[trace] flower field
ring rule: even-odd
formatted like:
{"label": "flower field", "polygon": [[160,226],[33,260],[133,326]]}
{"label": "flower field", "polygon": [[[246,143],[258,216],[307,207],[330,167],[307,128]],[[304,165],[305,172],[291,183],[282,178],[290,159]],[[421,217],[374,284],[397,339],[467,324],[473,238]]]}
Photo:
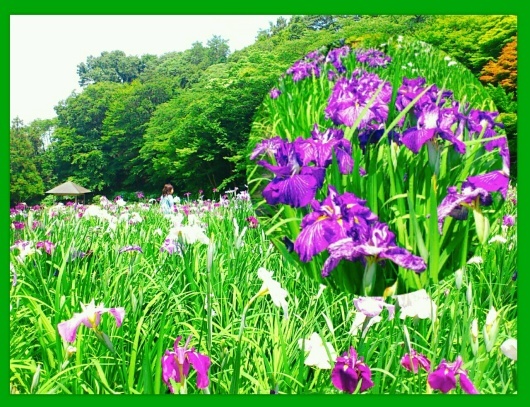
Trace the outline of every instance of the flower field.
{"label": "flower field", "polygon": [[448,394],[517,394],[517,238],[516,189],[510,184],[508,146],[493,105],[471,76],[454,61],[425,45],[397,38],[378,48],[351,44],[313,52],[294,64],[272,89],[254,125],[249,146],[249,187],[218,193],[211,200],[187,195],[165,216],[156,201],[139,196],[135,202],[105,197],[90,205],[68,203],[45,207],[20,204],[11,209],[10,254],[10,393],[97,394]]}

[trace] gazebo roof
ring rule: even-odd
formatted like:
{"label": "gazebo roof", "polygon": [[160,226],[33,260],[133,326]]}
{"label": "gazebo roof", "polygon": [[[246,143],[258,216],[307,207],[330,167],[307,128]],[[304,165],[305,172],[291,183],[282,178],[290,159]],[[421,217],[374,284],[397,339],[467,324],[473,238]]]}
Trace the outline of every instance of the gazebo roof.
{"label": "gazebo roof", "polygon": [[49,194],[60,195],[80,195],[91,192],[91,191],[85,188],[70,181],[66,182],[45,192]]}

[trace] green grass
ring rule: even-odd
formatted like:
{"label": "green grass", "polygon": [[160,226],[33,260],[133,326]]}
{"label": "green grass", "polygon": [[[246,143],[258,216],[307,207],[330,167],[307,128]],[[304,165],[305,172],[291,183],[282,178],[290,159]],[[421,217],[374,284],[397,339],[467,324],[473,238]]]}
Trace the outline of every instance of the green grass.
{"label": "green grass", "polygon": [[[511,281],[516,259],[515,227],[503,229],[499,223],[493,224],[493,234],[502,234],[509,242],[486,245],[477,253],[485,262],[466,266],[463,288],[457,289],[452,276],[426,289],[438,306],[437,321],[395,318],[389,321],[385,310],[381,321],[371,327],[364,338],[358,333],[354,336],[349,333],[356,312],[352,301],[354,296],[326,287],[318,298],[319,284],[284,259],[271,243],[261,225],[242,234],[246,217],[253,215],[252,204],[232,196],[227,205],[197,214],[211,244],[196,243],[183,246],[183,255],[163,253],[160,249],[172,223],[158,212],[156,205],[143,208],[133,203],[115,213],[109,212],[109,219],[137,211],[144,220],[135,224],[117,220],[115,230],[109,229],[109,220],[94,216],[77,218],[74,207],[65,207],[54,217],[49,216],[51,208],[40,211],[25,210],[14,217],[27,221],[28,212],[43,225],[33,231],[27,223],[24,230],[11,230],[11,244],[18,239],[34,242],[49,240],[57,245],[51,256],[42,251],[29,255],[20,264],[13,249],[11,261],[17,273],[17,282],[10,291],[10,384],[12,393],[103,394],[167,394],[167,389],[161,378],[161,357],[178,336],[192,336],[191,345],[211,358],[209,394],[262,394],[274,389],[287,394],[340,393],[330,382],[330,371],[304,365],[305,356],[297,342],[316,331],[341,354],[353,345],[371,368],[375,386],[368,391],[375,394],[417,394],[426,392],[426,373],[412,374],[400,366],[400,359],[406,352],[404,329],[408,329],[411,346],[427,356],[435,366],[442,358],[452,361],[461,354],[471,379],[482,393],[516,393],[513,362],[500,352],[499,347],[504,339],[517,336],[516,281]],[[74,353],[67,355],[68,344],[58,334],[57,325],[81,310],[79,302],[87,303],[93,298],[108,307],[124,307],[126,312],[122,327],[117,328],[111,314],[103,314],[100,329],[110,337],[115,353],[99,340],[93,331],[82,325],[78,330]],[[259,296],[246,310],[244,329],[240,330],[243,310],[262,285],[256,274],[259,266],[275,272],[273,276],[288,292],[289,319],[285,319],[280,308],[274,306],[269,296]],[[493,349],[486,353],[481,335],[479,353],[474,357],[469,344],[469,328],[472,318],[477,318],[481,331],[488,310],[492,305],[500,312],[502,322]],[[93,252],[90,256],[69,261],[71,248]],[[118,254],[118,250],[128,244],[138,244],[144,251]],[[201,392],[195,385],[195,373],[191,369],[187,386],[187,393]],[[473,302],[466,303],[466,286],[473,284]],[[191,209],[202,205],[193,201]],[[234,219],[240,232],[235,234]],[[208,265],[208,249],[212,260]],[[207,292],[212,300],[206,303]]]}

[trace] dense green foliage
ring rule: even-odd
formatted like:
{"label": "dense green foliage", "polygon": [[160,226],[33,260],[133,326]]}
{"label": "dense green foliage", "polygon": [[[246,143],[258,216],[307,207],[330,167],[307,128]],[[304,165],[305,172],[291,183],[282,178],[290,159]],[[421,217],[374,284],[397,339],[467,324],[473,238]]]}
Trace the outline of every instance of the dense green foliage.
{"label": "dense green foliage", "polygon": [[103,82],[131,83],[145,69],[146,65],[154,56],[149,55],[145,55],[140,58],[136,56],[128,56],[122,51],[113,51],[111,52],[103,51],[99,57],[88,56],[86,63],[79,63],[77,71],[79,78],[79,86],[85,86],[92,83]]}
{"label": "dense green foliage", "polygon": [[[75,181],[97,193],[109,193],[121,190],[143,190],[158,197],[163,182],[172,182],[178,195],[203,189],[206,183],[212,187],[244,185],[247,161],[246,150],[250,129],[262,100],[275,82],[293,62],[312,50],[345,39],[350,43],[360,40],[381,44],[391,35],[408,35],[429,42],[458,60],[479,77],[482,69],[489,61],[498,61],[504,46],[513,41],[517,28],[516,16],[424,16],[420,15],[371,16],[293,16],[289,22],[281,18],[256,34],[256,42],[247,48],[230,53],[227,41],[215,35],[205,45],[196,41],[189,50],[161,55],[128,56],[122,51],[103,51],[100,56],[90,56],[78,65],[79,82],[84,90],[59,102],[56,108],[57,116],[45,158],[39,158],[48,166],[46,175],[36,166],[43,183],[42,187],[28,187],[39,183],[32,174],[36,172],[29,161],[31,156],[21,141],[12,142],[11,155],[18,157],[17,176],[13,175],[11,203],[26,200],[37,202],[44,197],[42,192],[68,179]],[[515,90],[494,88],[491,96],[500,107],[513,150],[515,146],[516,129]],[[19,122],[12,124],[14,128],[30,129]],[[25,187],[17,177],[26,179]],[[40,135],[49,134],[45,128]]]}
{"label": "dense green foliage", "polygon": [[50,132],[53,127],[54,120],[36,120],[28,126],[24,126],[20,120],[15,119],[10,130],[10,192],[12,201],[18,202],[40,196],[44,193],[44,186],[56,182],[53,175],[52,162],[47,146],[49,142]]}
{"label": "dense green foliage", "polygon": [[470,69],[474,74],[479,74],[482,68],[489,60],[498,58],[504,46],[511,41],[517,32],[516,16],[487,16],[481,15],[471,16],[464,15],[460,16],[441,16],[433,19],[415,32],[417,37],[446,52]]}
{"label": "dense green foliage", "polygon": [[487,85],[487,89],[497,108],[500,113],[499,117],[504,125],[510,141],[511,160],[514,165],[514,169],[517,170],[517,38],[504,46],[501,54],[497,60],[490,60],[483,68],[481,72],[480,80]]}

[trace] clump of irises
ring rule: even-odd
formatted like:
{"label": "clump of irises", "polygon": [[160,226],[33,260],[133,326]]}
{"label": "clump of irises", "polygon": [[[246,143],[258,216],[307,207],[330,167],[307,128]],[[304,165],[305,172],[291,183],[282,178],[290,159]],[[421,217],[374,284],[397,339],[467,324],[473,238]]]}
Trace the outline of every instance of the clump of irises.
{"label": "clump of irises", "polygon": [[431,369],[431,361],[424,355],[418,352],[415,349],[411,349],[410,353],[406,353],[402,358],[400,363],[402,367],[411,372],[418,374],[421,369],[428,373],[427,378],[428,385],[432,390],[439,391],[443,393],[447,393],[457,388],[457,378],[462,390],[468,394],[478,394],[478,391],[468,376],[468,371],[462,368],[464,363],[462,358],[459,354],[454,362],[448,362],[444,358],[435,369]]}
{"label": "clump of irises", "polygon": [[[269,111],[283,126],[271,125],[271,129],[280,128],[281,132],[265,135],[253,148],[249,158],[265,170],[260,176],[270,180],[262,188],[262,196],[270,207],[282,208],[280,217],[288,227],[271,226],[281,234],[275,242],[284,254],[292,257],[314,276],[315,262],[321,271],[320,279],[332,278],[342,288],[357,294],[380,295],[400,275],[400,291],[405,292],[421,289],[428,280],[436,282],[443,277],[440,256],[450,245],[449,233],[462,239],[464,226],[459,226],[457,221],[467,221],[469,212],[473,213],[475,231],[480,245],[487,242],[492,215],[506,197],[509,184],[509,157],[508,144],[496,111],[478,108],[464,98],[459,100],[454,90],[446,89],[447,77],[442,86],[429,79],[429,75],[413,77],[397,76],[393,63],[403,57],[403,42],[388,48],[397,58],[376,47],[353,48],[343,44],[326,52],[324,47],[309,53],[288,69],[266,101]],[[281,98],[292,99],[293,106],[312,106],[307,116],[310,125],[303,133]],[[362,284],[353,283],[341,274],[363,269]],[[302,81],[317,81],[321,86],[301,86]],[[359,263],[361,267],[347,266],[348,262]],[[428,279],[419,277],[427,269]],[[406,277],[411,270],[417,277]],[[475,244],[471,239],[465,239],[466,244]]]}
{"label": "clump of irises", "polygon": [[312,76],[319,77],[321,73],[321,67],[324,60],[325,56],[321,54],[318,50],[306,54],[306,56],[301,59],[297,61],[287,70],[287,74],[292,75],[292,79],[296,82]]}
{"label": "clump of irises", "polygon": [[356,60],[359,62],[368,64],[368,66],[373,67],[386,67],[393,59],[387,55],[383,52],[375,48],[371,48],[369,49],[358,49],[356,52]]}

